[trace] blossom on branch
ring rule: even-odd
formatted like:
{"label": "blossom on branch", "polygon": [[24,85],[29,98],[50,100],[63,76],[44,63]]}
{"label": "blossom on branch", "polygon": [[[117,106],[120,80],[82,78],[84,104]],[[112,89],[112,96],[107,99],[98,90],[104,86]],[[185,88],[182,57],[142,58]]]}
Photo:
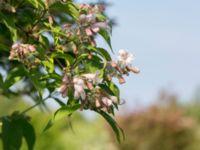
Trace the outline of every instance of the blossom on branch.
{"label": "blossom on branch", "polygon": [[76,77],[73,79],[74,87],[74,97],[77,99],[82,98],[80,99],[85,100],[86,96],[85,90],[86,86],[83,79]]}

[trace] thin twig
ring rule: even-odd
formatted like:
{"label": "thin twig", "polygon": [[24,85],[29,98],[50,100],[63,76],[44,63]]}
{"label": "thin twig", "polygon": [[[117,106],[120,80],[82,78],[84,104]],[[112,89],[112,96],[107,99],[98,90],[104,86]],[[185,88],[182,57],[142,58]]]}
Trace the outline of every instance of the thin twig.
{"label": "thin twig", "polygon": [[48,96],[48,97],[41,101],[40,101],[34,105],[30,107],[23,111],[22,112],[21,114],[24,114],[31,110],[40,104],[44,102],[50,98],[52,96]]}

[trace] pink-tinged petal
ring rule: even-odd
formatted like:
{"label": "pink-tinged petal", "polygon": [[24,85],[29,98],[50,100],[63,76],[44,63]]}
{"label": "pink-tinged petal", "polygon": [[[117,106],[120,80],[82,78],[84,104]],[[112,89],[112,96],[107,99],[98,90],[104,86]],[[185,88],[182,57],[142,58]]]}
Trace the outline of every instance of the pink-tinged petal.
{"label": "pink-tinged petal", "polygon": [[78,99],[80,97],[80,93],[76,91],[75,90],[74,95],[75,99]]}
{"label": "pink-tinged petal", "polygon": [[115,96],[109,96],[109,98],[112,102],[117,104],[118,102],[118,98]]}
{"label": "pink-tinged petal", "polygon": [[101,105],[98,99],[97,101],[96,99],[95,104],[96,107],[100,107]]}
{"label": "pink-tinged petal", "polygon": [[86,16],[86,20],[89,22],[94,22],[96,19],[96,15],[94,14],[89,14]]}
{"label": "pink-tinged petal", "polygon": [[49,24],[53,24],[54,20],[53,22],[53,17],[52,16],[48,16],[48,20]]}
{"label": "pink-tinged petal", "polygon": [[12,49],[17,49],[18,48],[20,44],[18,43],[16,43],[12,45]]}
{"label": "pink-tinged petal", "polygon": [[127,67],[129,71],[130,70],[132,72],[138,74],[136,73],[140,73],[140,69],[137,67]]}
{"label": "pink-tinged petal", "polygon": [[58,88],[58,91],[61,93],[63,93],[66,89],[67,88],[65,84],[64,84],[62,85]]}
{"label": "pink-tinged petal", "polygon": [[91,26],[91,30],[95,33],[99,32],[100,30],[100,28],[98,27],[93,26],[92,28]]}
{"label": "pink-tinged petal", "polygon": [[108,111],[107,107],[102,107],[101,110],[107,112]]}
{"label": "pink-tinged petal", "polygon": [[96,24],[92,25],[92,28],[96,28],[105,29],[109,29],[109,27],[107,23],[105,22],[97,22],[99,23],[94,23]]}
{"label": "pink-tinged petal", "polygon": [[85,14],[81,14],[79,18],[79,19],[81,22],[85,22],[86,20],[86,15]]}
{"label": "pink-tinged petal", "polygon": [[28,48],[30,51],[31,52],[35,52],[36,50],[34,46],[33,45],[29,45]]}
{"label": "pink-tinged petal", "polygon": [[87,36],[92,36],[93,34],[90,28],[86,28],[85,31]]}
{"label": "pink-tinged petal", "polygon": [[108,107],[112,105],[112,101],[106,97],[104,97],[103,96],[102,101],[107,107],[108,105]]}
{"label": "pink-tinged petal", "polygon": [[87,82],[87,86],[89,90],[93,90],[94,88],[91,82]]}

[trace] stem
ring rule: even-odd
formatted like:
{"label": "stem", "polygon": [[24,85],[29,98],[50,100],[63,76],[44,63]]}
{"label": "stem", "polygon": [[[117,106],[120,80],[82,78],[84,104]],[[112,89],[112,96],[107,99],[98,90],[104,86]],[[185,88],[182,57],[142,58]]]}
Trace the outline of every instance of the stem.
{"label": "stem", "polygon": [[40,104],[44,102],[50,98],[50,96],[48,96],[48,97],[41,101],[40,101],[34,105],[28,108],[21,112],[23,113],[20,114],[24,114],[31,110]]}

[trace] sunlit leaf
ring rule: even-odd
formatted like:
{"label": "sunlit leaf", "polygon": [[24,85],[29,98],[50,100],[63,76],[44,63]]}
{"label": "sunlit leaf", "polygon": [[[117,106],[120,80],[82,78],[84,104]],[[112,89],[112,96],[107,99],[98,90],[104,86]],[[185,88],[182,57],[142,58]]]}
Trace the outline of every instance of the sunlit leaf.
{"label": "sunlit leaf", "polygon": [[80,104],[75,105],[71,106],[67,105],[69,106],[64,106],[59,109],[54,113],[54,117],[53,120],[56,121],[63,118],[68,116],[72,114],[74,112],[80,108]]}
{"label": "sunlit leaf", "polygon": [[105,40],[112,51],[113,52],[112,46],[111,43],[111,39],[109,34],[108,31],[104,30],[100,30],[99,33],[104,39]]}

